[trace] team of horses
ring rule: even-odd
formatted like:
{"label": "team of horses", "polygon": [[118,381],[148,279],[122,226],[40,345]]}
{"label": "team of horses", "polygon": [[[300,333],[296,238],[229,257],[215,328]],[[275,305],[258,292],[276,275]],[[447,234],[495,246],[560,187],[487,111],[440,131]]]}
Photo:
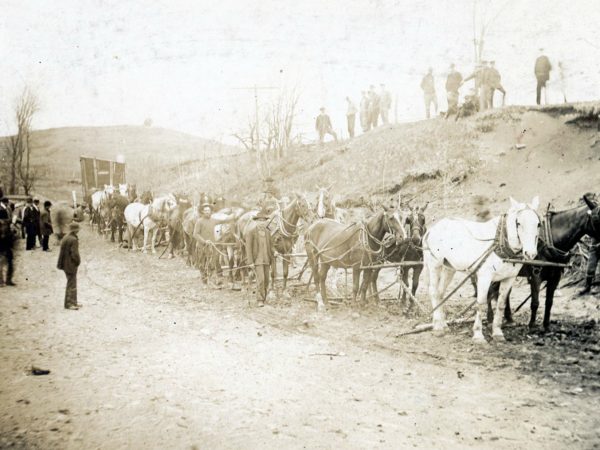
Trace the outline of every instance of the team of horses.
{"label": "team of horses", "polygon": [[[543,324],[545,330],[549,329],[553,296],[564,270],[559,267],[537,267],[526,262],[536,259],[548,262],[565,263],[570,258],[569,252],[584,235],[600,238],[600,206],[584,195],[584,206],[558,212],[548,212],[543,218],[538,214],[539,201],[537,197],[527,204],[513,200],[505,213],[486,222],[471,221],[459,218],[443,218],[428,229],[425,216],[427,205],[422,207],[382,204],[357,219],[348,219],[357,212],[336,207],[329,188],[319,188],[313,207],[305,195],[295,194],[270,215],[267,226],[271,232],[275,249],[282,262],[282,294],[287,296],[289,269],[298,239],[302,237],[316,292],[317,310],[326,310],[328,303],[326,280],[331,267],[352,271],[352,299],[365,302],[369,291],[372,298],[379,302],[377,281],[382,262],[403,263],[401,270],[402,284],[401,300],[408,312],[413,306],[422,270],[427,271],[429,282],[428,290],[433,312],[433,330],[442,334],[447,326],[444,311],[444,295],[456,272],[471,274],[476,278],[476,310],[473,332],[473,341],[484,342],[482,319],[486,306],[493,339],[503,341],[502,323],[512,321],[509,295],[517,276],[528,277],[532,294],[530,327],[535,327],[541,281],[546,281],[546,305]],[[143,253],[149,248],[155,254],[157,233],[161,230],[167,234],[169,257],[187,253],[187,264],[199,268],[206,282],[216,277],[218,285],[223,275],[223,262],[231,286],[235,287],[237,279],[244,282],[249,274],[244,252],[245,235],[259,209],[246,210],[238,205],[227,205],[223,198],[209,199],[216,209],[211,218],[210,235],[197,242],[194,236],[194,228],[200,217],[199,208],[183,195],[169,194],[143,200],[137,197],[124,206],[115,196],[131,199],[131,195],[120,185],[120,192],[105,190],[93,208],[103,216],[102,210],[121,211],[128,230],[129,247],[136,250],[136,234],[140,228],[143,232]],[[276,280],[276,263],[272,267],[272,281]]]}

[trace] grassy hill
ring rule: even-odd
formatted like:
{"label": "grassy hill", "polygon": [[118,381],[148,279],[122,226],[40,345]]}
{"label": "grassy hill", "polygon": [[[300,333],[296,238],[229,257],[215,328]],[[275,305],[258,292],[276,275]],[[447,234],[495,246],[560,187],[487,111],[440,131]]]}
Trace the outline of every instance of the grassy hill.
{"label": "grassy hill", "polygon": [[[597,131],[600,103],[542,107],[513,107],[486,112],[460,121],[438,119],[382,127],[347,142],[305,146],[292,149],[287,157],[273,165],[272,172],[282,192],[315,192],[317,186],[333,184],[333,189],[342,205],[356,204],[374,197],[385,198],[399,194],[418,203],[430,202],[429,215],[433,218],[450,214],[469,215],[472,211],[473,195],[485,195],[491,200],[493,212],[505,211],[509,195],[521,201],[529,201],[538,194],[542,205],[552,202],[557,208],[574,203],[584,192],[600,190],[600,136]],[[252,155],[245,154],[201,165],[194,163],[183,165],[163,189],[189,191],[210,189],[240,200],[255,201],[261,190],[261,184]]]}
{"label": "grassy hill", "polygon": [[160,128],[137,126],[114,126],[110,127],[79,127],[59,128],[35,131],[32,135],[32,160],[40,178],[37,184],[37,191],[51,197],[65,197],[71,189],[80,190],[79,186],[81,178],[79,160],[79,156],[93,156],[105,159],[115,160],[118,154],[123,155],[127,164],[127,178],[132,182],[138,182],[142,188],[149,187],[157,182],[166,182],[160,177],[165,167],[172,167],[184,162],[196,161],[201,162],[207,159],[238,153],[240,149],[184,133]]}

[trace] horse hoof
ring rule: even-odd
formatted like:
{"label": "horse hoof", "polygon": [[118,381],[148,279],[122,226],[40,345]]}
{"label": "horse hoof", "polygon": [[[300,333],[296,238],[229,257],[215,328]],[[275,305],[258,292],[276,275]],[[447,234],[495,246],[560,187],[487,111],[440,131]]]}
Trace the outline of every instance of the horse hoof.
{"label": "horse hoof", "polygon": [[473,340],[474,343],[479,344],[487,344],[487,342],[483,336],[484,335],[475,335],[472,340]]}
{"label": "horse hoof", "polygon": [[432,332],[434,336],[438,337],[442,337],[446,335],[446,328],[442,328],[436,329],[434,328]]}
{"label": "horse hoof", "polygon": [[505,342],[506,340],[503,334],[493,334],[492,337],[495,342]]}
{"label": "horse hoof", "polygon": [[324,313],[326,312],[326,308],[324,304],[320,303],[318,303],[317,306],[317,312],[320,313]]}

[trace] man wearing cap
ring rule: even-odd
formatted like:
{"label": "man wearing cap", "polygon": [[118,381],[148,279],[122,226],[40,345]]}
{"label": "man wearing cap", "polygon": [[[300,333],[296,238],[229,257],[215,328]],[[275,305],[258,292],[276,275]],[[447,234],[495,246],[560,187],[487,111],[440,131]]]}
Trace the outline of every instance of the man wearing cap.
{"label": "man wearing cap", "polygon": [[73,221],[69,226],[69,234],[61,240],[60,251],[57,264],[57,268],[64,271],[67,279],[64,306],[67,309],[75,310],[80,308],[77,302],[77,271],[80,264],[80,257],[78,245],[78,238],[77,234],[79,230],[79,224]]}
{"label": "man wearing cap", "polygon": [[487,81],[489,85],[489,97],[488,101],[489,105],[489,108],[493,108],[493,99],[495,90],[499,90],[503,94],[502,101],[502,106],[506,105],[505,104],[505,100],[506,92],[503,87],[501,83],[501,76],[499,72],[495,66],[495,61],[490,61],[489,66],[487,70]]}
{"label": "man wearing cap", "polygon": [[265,210],[261,209],[255,217],[253,222],[247,227],[245,244],[246,252],[247,264],[253,267],[255,271],[257,284],[256,291],[257,305],[260,307],[264,306],[266,300],[269,284],[269,278],[271,271],[271,266],[274,262],[273,248],[271,234],[267,227],[267,221],[269,217]]}
{"label": "man wearing cap", "polygon": [[315,127],[319,135],[319,141],[322,145],[324,141],[325,134],[329,134],[334,137],[334,138],[337,143],[337,135],[333,130],[330,118],[325,112],[325,108],[321,106],[319,116],[317,116]]}
{"label": "man wearing cap", "polygon": [[545,102],[547,105],[547,95],[546,84],[549,79],[549,74],[552,69],[551,64],[547,56],[543,54],[544,49],[540,48],[540,54],[535,62],[534,71],[536,78],[537,82],[536,93],[536,102],[539,106],[541,102],[541,91],[543,87],[545,96]]}
{"label": "man wearing cap", "polygon": [[429,119],[430,117],[430,106],[432,102],[435,109],[435,113],[437,116],[438,106],[437,99],[436,95],[435,86],[433,75],[433,68],[430,67],[427,74],[423,77],[420,86],[423,91],[424,95],[425,106],[426,112],[426,118]]}
{"label": "man wearing cap", "polygon": [[38,212],[35,208],[31,197],[28,197],[26,201],[26,205],[23,210],[23,226],[25,230],[26,236],[26,250],[33,250],[35,247],[35,243],[39,225],[39,217]]}
{"label": "man wearing cap", "polygon": [[51,216],[50,210],[52,203],[48,200],[44,202],[44,206],[42,210],[40,215],[40,219],[42,239],[42,247],[43,251],[50,251],[49,246],[49,240],[50,236],[53,232]]}

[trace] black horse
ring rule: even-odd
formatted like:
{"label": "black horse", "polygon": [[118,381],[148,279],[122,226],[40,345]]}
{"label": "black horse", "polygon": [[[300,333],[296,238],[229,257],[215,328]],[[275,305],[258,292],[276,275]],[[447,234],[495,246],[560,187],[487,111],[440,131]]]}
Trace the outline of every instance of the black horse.
{"label": "black horse", "polygon": [[[600,206],[588,197],[583,195],[585,205],[560,212],[548,212],[545,218],[541,223],[541,230],[538,245],[538,252],[537,259],[550,262],[561,263],[567,263],[571,256],[569,252],[584,235],[600,239]],[[534,329],[539,302],[540,285],[542,281],[546,281],[546,298],[543,325],[545,331],[549,331],[551,311],[555,292],[562,276],[563,269],[555,267],[537,267],[524,265],[518,276],[527,277],[531,288],[531,313],[529,328]],[[499,285],[495,283],[490,287],[489,300],[497,298]],[[507,300],[504,319],[508,322],[512,322],[512,316],[508,299]],[[488,321],[490,315],[488,310]]]}
{"label": "black horse", "polygon": [[[423,259],[422,240],[423,236],[427,230],[426,225],[426,219],[424,213],[426,206],[422,208],[414,207],[404,221],[407,237],[408,238],[396,244],[385,248],[383,259],[390,262],[417,262],[417,264],[404,266],[400,267],[403,283],[408,288],[408,283],[409,271],[412,270],[412,281],[411,292],[414,297],[418,287],[421,273],[423,269]],[[407,296],[407,291],[401,288],[402,296],[402,304],[406,305],[406,311],[408,311],[414,306],[414,302],[412,298]],[[374,269],[371,288],[376,300],[379,302],[377,286],[377,280],[380,269]],[[410,299],[407,306],[407,297]]]}

